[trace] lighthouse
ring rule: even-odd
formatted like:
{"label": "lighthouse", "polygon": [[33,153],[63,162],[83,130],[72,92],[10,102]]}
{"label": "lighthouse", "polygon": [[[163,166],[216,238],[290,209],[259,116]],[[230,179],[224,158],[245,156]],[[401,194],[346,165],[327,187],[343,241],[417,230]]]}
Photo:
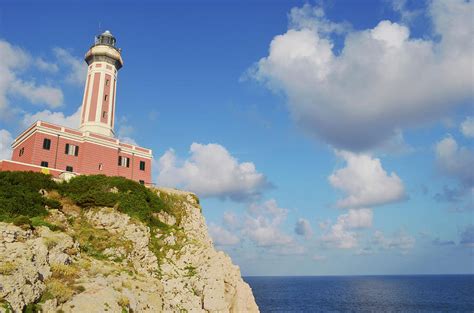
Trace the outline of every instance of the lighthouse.
{"label": "lighthouse", "polygon": [[114,136],[114,119],[116,95],[116,88],[118,71],[123,65],[123,61],[121,55],[121,49],[116,47],[116,39],[111,32],[107,30],[96,37],[94,45],[88,50],[85,56],[85,60],[88,65],[88,69],[81,111],[80,130],[92,132],[108,136]]}
{"label": "lighthouse", "polygon": [[12,144],[12,160],[0,160],[0,171],[33,171],[47,173],[55,177],[80,175],[101,174],[109,176],[122,176],[147,185],[152,183],[151,176],[152,150],[133,144],[122,142],[114,136],[114,118],[116,106],[117,74],[123,64],[121,49],[116,47],[116,39],[110,31],[106,31],[95,37],[94,43],[87,51],[85,55],[85,61],[88,67],[84,93],[82,101],[79,129],[74,129],[51,123],[47,121],[37,121],[19,135]]}

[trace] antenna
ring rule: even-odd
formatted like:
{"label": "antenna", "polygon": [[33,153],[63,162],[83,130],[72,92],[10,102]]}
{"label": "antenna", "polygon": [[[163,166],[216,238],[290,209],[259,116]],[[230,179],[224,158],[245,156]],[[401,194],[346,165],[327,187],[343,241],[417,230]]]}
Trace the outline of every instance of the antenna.
{"label": "antenna", "polygon": [[101,23],[99,20],[99,27],[98,25],[99,31],[99,35],[102,31],[101,27]]}

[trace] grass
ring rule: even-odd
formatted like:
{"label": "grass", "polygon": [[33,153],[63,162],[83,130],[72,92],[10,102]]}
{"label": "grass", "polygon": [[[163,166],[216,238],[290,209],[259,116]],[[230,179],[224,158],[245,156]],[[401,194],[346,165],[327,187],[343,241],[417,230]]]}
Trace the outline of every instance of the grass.
{"label": "grass", "polygon": [[43,238],[43,241],[49,251],[50,250],[55,247],[58,243],[58,239],[53,237],[46,237],[48,238]]}
{"label": "grass", "polygon": [[7,262],[0,264],[0,275],[9,275],[13,273],[17,268],[17,265],[13,262],[7,261],[9,262]]}
{"label": "grass", "polygon": [[43,294],[40,303],[50,299],[57,299],[58,303],[63,303],[69,300],[75,294],[75,290],[71,286],[60,280],[56,278],[46,280],[46,290]]}
{"label": "grass", "polygon": [[122,308],[128,308],[130,304],[130,302],[128,298],[124,296],[122,296],[118,299],[117,304]]}
{"label": "grass", "polygon": [[79,270],[75,266],[56,263],[57,264],[51,264],[52,277],[55,278],[63,280],[73,280],[77,278],[78,276]]}
{"label": "grass", "polygon": [[197,274],[196,267],[192,266],[187,266],[184,268],[188,271],[185,276],[188,277],[192,277],[196,275]]}
{"label": "grass", "polygon": [[[132,249],[132,244],[130,241],[122,239],[119,234],[112,234],[104,229],[99,229],[94,227],[82,217],[75,219],[73,224],[74,232],[73,238],[79,242],[80,250],[90,256],[100,260],[106,260],[109,258],[103,252],[106,248],[111,248],[123,247],[128,254]],[[118,257],[115,261],[121,261]]]}

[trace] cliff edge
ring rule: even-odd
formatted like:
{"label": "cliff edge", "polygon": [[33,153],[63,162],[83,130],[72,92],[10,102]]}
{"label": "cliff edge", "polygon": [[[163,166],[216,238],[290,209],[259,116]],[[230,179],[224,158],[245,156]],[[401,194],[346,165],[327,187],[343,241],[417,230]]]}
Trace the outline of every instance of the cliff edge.
{"label": "cliff edge", "polygon": [[197,197],[192,193],[162,188],[147,188],[121,178],[111,178],[103,176],[86,176],[74,178],[69,182],[54,182],[43,174],[3,172],[0,177],[0,312],[179,312],[259,312],[250,287],[242,279],[239,269],[226,254],[215,250],[207,231],[207,227]]}

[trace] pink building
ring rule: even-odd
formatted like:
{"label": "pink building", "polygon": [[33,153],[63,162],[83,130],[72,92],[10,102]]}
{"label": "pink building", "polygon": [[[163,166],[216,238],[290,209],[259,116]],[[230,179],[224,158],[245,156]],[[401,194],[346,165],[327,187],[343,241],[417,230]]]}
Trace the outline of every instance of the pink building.
{"label": "pink building", "polygon": [[0,171],[11,171],[15,170],[34,171],[49,173],[56,177],[65,172],[70,172],[78,174],[102,174],[110,176],[121,176],[147,184],[151,184],[151,172],[152,150],[134,145],[123,143],[114,137],[114,119],[116,95],[117,72],[123,65],[121,50],[115,47],[116,40],[108,30],[97,37],[95,43],[86,53],[85,60],[88,65],[88,70],[82,106],[79,130],[72,129],[41,121],[37,121],[15,139],[12,145],[13,150],[12,159],[0,161]]}

